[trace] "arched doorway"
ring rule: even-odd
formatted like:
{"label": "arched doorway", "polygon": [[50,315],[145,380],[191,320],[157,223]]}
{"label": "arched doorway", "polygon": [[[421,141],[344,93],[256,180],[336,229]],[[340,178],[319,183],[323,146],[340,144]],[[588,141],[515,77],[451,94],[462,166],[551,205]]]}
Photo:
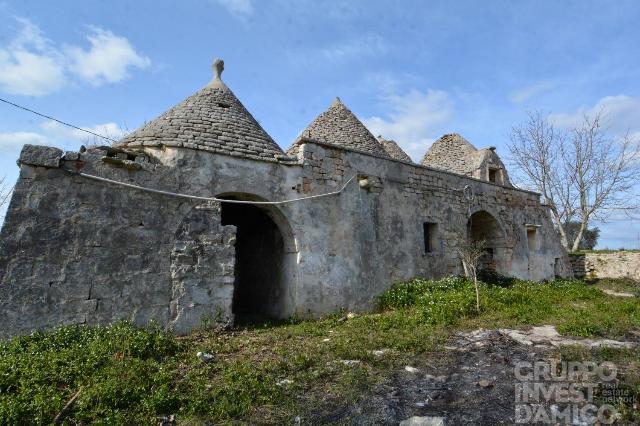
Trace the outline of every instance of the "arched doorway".
{"label": "arched doorway", "polygon": [[479,262],[479,268],[493,271],[504,274],[504,233],[497,220],[488,212],[481,210],[471,215],[467,225],[469,242],[484,242],[485,252]]}
{"label": "arched doorway", "polygon": [[[291,270],[290,255],[292,251],[292,235],[283,215],[273,206],[266,207],[249,204],[226,203],[222,201],[221,217],[222,225],[232,225],[236,226],[235,261],[235,275],[232,310],[237,322],[245,322],[270,318],[284,318],[290,316],[292,307],[292,283],[294,274]],[[219,198],[235,200],[263,201],[258,197],[248,194],[222,194]]]}

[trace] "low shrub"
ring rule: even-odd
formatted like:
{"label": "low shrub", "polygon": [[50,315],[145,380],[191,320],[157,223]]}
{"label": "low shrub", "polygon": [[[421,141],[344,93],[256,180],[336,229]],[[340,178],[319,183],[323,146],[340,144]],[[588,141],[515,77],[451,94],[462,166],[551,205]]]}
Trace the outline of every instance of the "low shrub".
{"label": "low shrub", "polygon": [[412,313],[420,318],[423,322],[434,325],[439,324],[446,325],[455,323],[460,318],[475,315],[475,296],[473,288],[473,283],[460,276],[451,276],[437,280],[430,280],[419,278],[406,282],[395,284],[378,298],[377,304],[379,310],[384,310],[410,308],[416,308]]}

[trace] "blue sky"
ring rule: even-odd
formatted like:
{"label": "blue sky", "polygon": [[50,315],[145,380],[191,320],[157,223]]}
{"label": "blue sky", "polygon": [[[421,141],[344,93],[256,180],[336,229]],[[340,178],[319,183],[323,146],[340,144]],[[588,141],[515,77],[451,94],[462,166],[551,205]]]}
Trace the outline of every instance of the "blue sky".
{"label": "blue sky", "polygon": [[[204,86],[211,77],[212,58],[223,57],[226,68],[223,78],[254,116],[284,149],[315,116],[327,108],[338,95],[373,132],[395,140],[418,162],[431,142],[443,134],[457,131],[478,147],[494,145],[504,157],[510,128],[524,120],[529,110],[552,112],[557,124],[568,125],[584,112],[605,109],[613,132],[640,134],[640,1],[352,1],[288,0],[79,1],[0,1],[0,97],[116,138],[124,130],[133,130]],[[10,183],[17,178],[16,158],[23,143],[42,143],[72,149],[93,141],[80,133],[0,104],[0,171]],[[640,221],[618,218],[604,225],[600,247],[639,247]]]}

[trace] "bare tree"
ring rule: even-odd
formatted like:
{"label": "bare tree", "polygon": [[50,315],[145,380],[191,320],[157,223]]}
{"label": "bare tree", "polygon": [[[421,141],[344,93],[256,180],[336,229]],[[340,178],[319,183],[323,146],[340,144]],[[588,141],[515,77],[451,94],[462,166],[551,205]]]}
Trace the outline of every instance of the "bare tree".
{"label": "bare tree", "polygon": [[458,238],[457,250],[463,265],[464,272],[466,277],[473,280],[476,294],[476,308],[478,313],[480,313],[480,297],[477,273],[479,262],[482,256],[486,253],[485,242],[483,241],[469,241],[461,235]]}
{"label": "bare tree", "polygon": [[117,129],[111,129],[105,126],[103,129],[95,130],[100,132],[100,134],[87,135],[83,141],[87,148],[93,148],[101,146],[112,146],[117,143],[131,132],[131,131],[126,124],[122,125],[117,125]]}
{"label": "bare tree", "polygon": [[[603,124],[602,113],[591,116],[585,115],[577,126],[565,132],[556,128],[548,117],[539,112],[529,113],[529,120],[511,130],[509,148],[511,156],[511,162],[524,177],[524,182],[540,192],[545,202],[549,207],[563,244],[569,250],[574,251],[578,249],[584,231],[593,219],[606,220],[609,214],[617,210],[629,211],[638,207],[635,197],[631,195],[640,173],[640,145],[634,144],[628,134],[617,138],[611,136]],[[566,225],[573,221],[579,222],[580,226],[572,241],[568,241]]]}

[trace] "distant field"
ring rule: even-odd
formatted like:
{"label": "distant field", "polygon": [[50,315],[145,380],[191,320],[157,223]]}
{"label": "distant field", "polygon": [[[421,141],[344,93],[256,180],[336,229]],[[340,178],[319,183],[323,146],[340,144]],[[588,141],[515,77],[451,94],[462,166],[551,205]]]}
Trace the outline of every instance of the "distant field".
{"label": "distant field", "polygon": [[567,254],[572,255],[578,255],[592,253],[607,253],[628,252],[640,252],[640,249],[616,249],[618,250],[610,249],[595,249],[593,250],[581,250],[574,252],[570,252]]}

